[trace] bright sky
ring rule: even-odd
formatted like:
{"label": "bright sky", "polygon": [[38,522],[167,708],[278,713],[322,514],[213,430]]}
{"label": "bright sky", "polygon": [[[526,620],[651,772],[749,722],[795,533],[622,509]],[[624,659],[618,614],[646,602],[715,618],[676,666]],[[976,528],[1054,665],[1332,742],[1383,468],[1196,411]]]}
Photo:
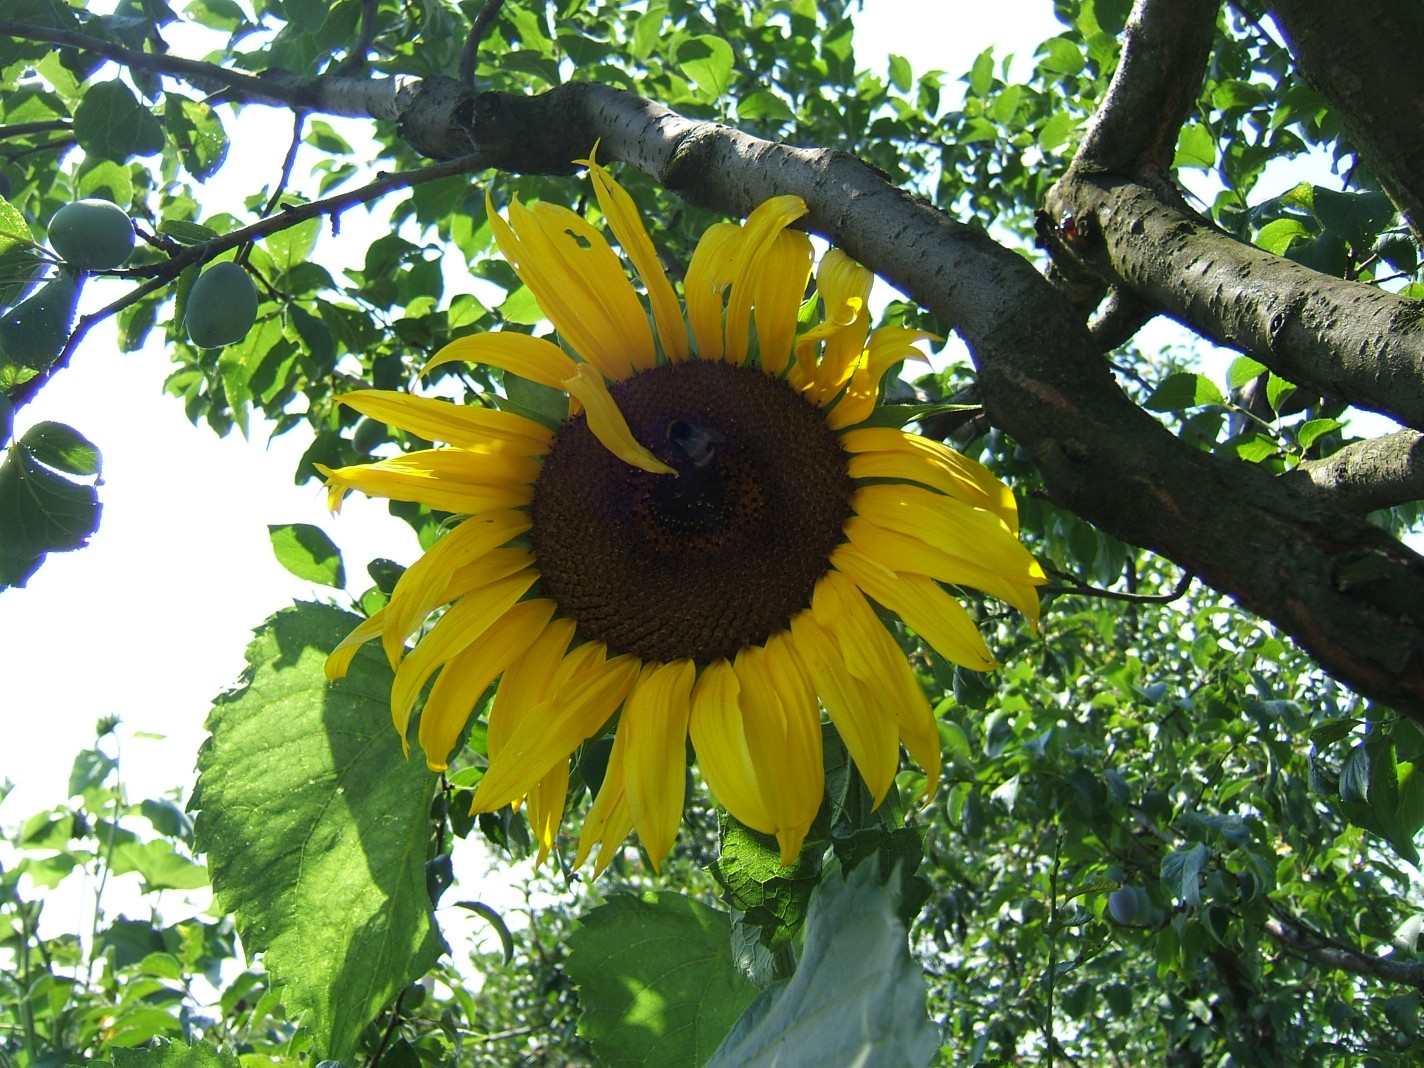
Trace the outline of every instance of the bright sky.
{"label": "bright sky", "polygon": [[[209,701],[238,678],[251,629],[292,600],[329,595],[295,578],[274,561],[266,525],[304,521],[324,527],[343,551],[354,593],[366,587],[365,561],[383,555],[408,564],[419,552],[411,529],[387,515],[384,504],[351,495],[337,520],[329,516],[316,486],[294,487],[291,475],[307,441],[299,430],[268,443],[258,427],[250,443],[189,425],[178,401],[161,393],[170,366],[159,333],[142,353],[119,354],[111,323],[92,331],[72,364],[17,416],[16,435],[46,418],[72,424],[103,450],[102,522],[87,549],[50,556],[25,588],[0,592],[0,660],[7,679],[0,726],[0,778],[16,782],[16,792],[0,809],[0,820],[9,825],[64,799],[72,756],[91,742],[94,723],[104,715],[118,715],[124,772],[134,799],[189,785]],[[1012,0],[991,5],[952,0],[867,0],[856,37],[859,64],[884,73],[889,51],[907,56],[916,74],[936,68],[959,74],[987,45],[1028,59],[1039,41],[1057,31],[1049,0]],[[275,176],[284,142],[271,136],[272,111],[249,107],[241,124],[227,123],[236,140],[227,164],[208,187],[209,205],[235,204]],[[349,225],[344,243],[324,235],[316,256],[329,264],[360,256],[364,243]],[[122,290],[93,286],[80,310],[93,310]]]}

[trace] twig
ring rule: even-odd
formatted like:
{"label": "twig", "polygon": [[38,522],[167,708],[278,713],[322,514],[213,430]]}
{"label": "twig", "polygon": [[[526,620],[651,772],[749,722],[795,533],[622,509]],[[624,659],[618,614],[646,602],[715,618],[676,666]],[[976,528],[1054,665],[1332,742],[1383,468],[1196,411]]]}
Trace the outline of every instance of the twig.
{"label": "twig", "polygon": [[504,0],[486,0],[473,22],[462,52],[458,73],[458,79],[461,85],[472,86],[479,47],[489,27],[496,19],[502,8]]}
{"label": "twig", "polygon": [[293,115],[293,133],[281,170],[278,182],[262,213],[263,217],[270,216],[280,200],[289,182],[301,141],[303,128],[306,116],[305,112],[298,110]]}
{"label": "twig", "polygon": [[8,397],[16,409],[31,401],[45,383],[68,364],[82,339],[93,326],[170,282],[187,267],[207,262],[223,252],[312,218],[337,215],[349,207],[377,199],[389,192],[469,172],[481,164],[475,157],[461,157],[419,169],[385,174],[364,186],[312,202],[284,207],[281,212],[251,225],[202,243],[184,248],[164,263],[123,272],[120,276],[139,277],[149,273],[153,276],[122,297],[96,312],[81,316],[60,354],[44,372],[15,387]]}
{"label": "twig", "polygon": [[10,19],[0,19],[0,36],[67,46],[102,56],[131,68],[179,77],[201,88],[214,85],[242,91],[256,101],[273,102],[296,108],[312,109],[315,101],[314,87],[310,83],[284,84],[274,79],[254,77],[204,62],[134,50],[88,35]]}
{"label": "twig", "polygon": [[48,120],[0,126],[0,140],[25,136],[37,133],[68,131],[72,129],[72,123],[68,120]]}
{"label": "twig", "polygon": [[1095,587],[1077,580],[1070,574],[1053,569],[1049,569],[1054,576],[1072,580],[1072,584],[1064,586],[1045,586],[1040,591],[1040,595],[1073,595],[1090,596],[1139,604],[1168,604],[1184,595],[1196,576],[1188,572],[1184,572],[1175,587],[1168,593],[1151,595],[1109,590]]}
{"label": "twig", "polygon": [[367,62],[367,55],[374,41],[375,35],[375,22],[378,9],[378,0],[362,0],[360,35],[356,44],[348,55],[335,69],[334,73],[344,76],[356,74],[365,69]]}

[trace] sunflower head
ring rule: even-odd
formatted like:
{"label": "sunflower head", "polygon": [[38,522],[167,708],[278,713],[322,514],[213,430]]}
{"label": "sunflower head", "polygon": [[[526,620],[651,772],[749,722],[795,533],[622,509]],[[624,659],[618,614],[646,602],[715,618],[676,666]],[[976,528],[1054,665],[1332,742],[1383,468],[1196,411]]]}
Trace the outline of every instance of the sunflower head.
{"label": "sunflower head", "polygon": [[605,777],[583,822],[576,863],[599,845],[598,871],[634,829],[655,867],[671,847],[681,818],[689,737],[704,782],[733,817],[779,840],[784,864],[795,858],[822,802],[822,714],[828,714],[877,804],[891,788],[903,745],[936,788],[940,758],[937,726],[925,695],[876,607],[894,614],[946,659],[978,671],[996,666],[971,616],[945,586],[972,587],[1021,609],[1036,625],[1042,570],[1019,542],[1014,496],[983,467],[934,441],[873,422],[881,376],[930,335],[898,326],[869,330],[870,272],[833,248],[814,265],[817,315],[802,315],[814,266],[810,239],[789,226],[807,212],[799,197],[772,197],[740,224],[713,224],[696,245],[679,300],[630,197],[599,164],[587,162],[603,219],[624,258],[588,220],[558,205],[510,203],[506,217],[489,210],[496,242],[553,325],[560,342],[507,332],[472,335],[445,346],[427,367],[468,360],[562,391],[568,407],[552,425],[494,408],[369,389],[341,398],[347,406],[445,446],[335,471],[324,467],[334,508],[347,490],[420,503],[464,517],[403,575],[386,607],[358,626],[328,659],[328,675],[342,675],[360,643],[379,637],[394,668],[392,719],[404,741],[417,697],[431,680],[417,734],[431,769],[442,771],[484,692],[499,680],[487,713],[488,768],[472,799],[479,812],[524,803],[544,856],[554,845],[569,794],[571,753],[617,724]]}

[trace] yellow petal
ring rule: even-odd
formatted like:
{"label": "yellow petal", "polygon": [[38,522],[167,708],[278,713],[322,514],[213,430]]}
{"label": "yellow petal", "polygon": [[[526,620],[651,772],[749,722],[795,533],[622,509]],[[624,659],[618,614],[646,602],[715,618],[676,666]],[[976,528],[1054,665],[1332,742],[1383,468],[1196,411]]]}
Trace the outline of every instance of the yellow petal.
{"label": "yellow petal", "polygon": [[836,636],[849,670],[882,700],[882,711],[894,718],[900,738],[911,756],[928,773],[924,796],[933,796],[939,780],[941,751],[938,728],[925,694],[898,645],[876,615],[854,582],[842,573],[832,570],[820,578],[813,596],[812,613],[825,629]]}
{"label": "yellow petal", "polygon": [[1009,604],[1025,614],[1036,630],[1040,613],[1039,597],[1033,586],[1010,581],[993,571],[945,552],[907,532],[880,527],[863,516],[855,515],[846,522],[844,531],[851,543],[869,558],[885,567],[923,574],[942,582],[977,589]]}
{"label": "yellow petal", "polygon": [[519,415],[490,408],[458,404],[442,399],[417,397],[403,392],[371,389],[343,395],[337,399],[341,403],[374,419],[413,433],[424,439],[466,448],[486,449],[498,442],[506,450],[525,456],[538,456],[547,453],[554,437],[550,430]]}
{"label": "yellow petal", "polygon": [[607,241],[580,216],[559,206],[539,202],[527,208],[515,197],[508,206],[508,223],[490,210],[491,227],[502,253],[531,291],[559,334],[578,353],[611,378],[620,379],[639,367],[651,367],[655,361],[651,331],[633,288]]}
{"label": "yellow petal", "polygon": [[574,376],[563,383],[563,388],[582,403],[585,409],[590,430],[610,452],[630,465],[652,473],[677,475],[676,469],[660,461],[646,448],[635,439],[601,375],[586,365],[582,365]]}
{"label": "yellow petal", "polygon": [[632,198],[602,166],[591,160],[576,161],[589,167],[599,205],[618,241],[644,284],[663,352],[670,362],[685,360],[689,354],[687,328],[679,302]]}
{"label": "yellow petal", "polygon": [[431,611],[452,599],[446,592],[455,571],[481,557],[529,529],[531,521],[525,512],[510,510],[501,510],[472,517],[460,523],[442,537],[410,567],[404,572],[395,587],[386,610],[390,619],[384,637],[385,650],[393,668],[398,661],[406,638],[417,629]]}
{"label": "yellow petal", "polygon": [[798,614],[791,621],[792,648],[817,691],[862,777],[875,805],[879,805],[892,785],[899,761],[899,745],[894,718],[885,713],[873,691],[846,668],[838,631],[826,631],[809,610]]}
{"label": "yellow petal", "polygon": [[574,868],[581,867],[595,844],[600,847],[594,871],[595,878],[602,872],[618,853],[618,849],[633,829],[633,819],[625,788],[625,759],[626,743],[620,731],[615,737],[602,785],[584,821],[574,861]]}
{"label": "yellow petal", "polygon": [[896,572],[875,562],[850,545],[841,545],[832,553],[831,562],[833,566],[853,579],[863,592],[897,615],[928,644],[946,659],[974,670],[987,671],[997,667],[974,622],[962,605],[926,576]]}
{"label": "yellow petal", "polygon": [[776,825],[763,801],[748,747],[740,698],[740,685],[731,665],[724,659],[713,662],[702,670],[693,689],[689,731],[701,773],[710,791],[720,804],[739,821],[765,834],[776,834]]}
{"label": "yellow petal", "polygon": [[534,382],[556,389],[562,389],[562,382],[574,373],[577,363],[555,344],[547,340],[510,331],[468,335],[452,341],[438,351],[424,367],[422,374],[427,374],[436,367],[453,362],[465,362],[496,367]]}
{"label": "yellow petal", "polygon": [[742,239],[742,227],[729,223],[717,223],[709,227],[699,240],[689,264],[684,282],[687,316],[699,357],[706,360],[722,360],[724,352],[724,328],[723,309],[725,293],[731,282],[736,251]]}
{"label": "yellow petal", "polygon": [[534,867],[539,867],[553,847],[562,819],[566,803],[570,774],[569,761],[558,762],[536,785],[528,796],[527,815],[531,830],[538,844],[538,850]]}
{"label": "yellow petal", "polygon": [[810,238],[800,231],[785,230],[777,235],[764,260],[757,282],[755,316],[760,366],[769,374],[780,377],[792,354],[799,310],[810,274],[813,254]]}
{"label": "yellow petal", "polygon": [[1011,582],[1030,585],[1041,584],[1046,579],[1040,565],[997,515],[928,489],[907,485],[882,484],[862,486],[853,493],[851,503],[855,512],[888,529],[902,531],[918,537],[948,553],[996,572]]}
{"label": "yellow petal", "polygon": [[513,661],[502,679],[490,707],[487,728],[487,753],[492,763],[501,752],[518,723],[543,700],[574,636],[576,625],[572,619],[562,618],[551,621],[517,660]]}
{"label": "yellow petal", "polygon": [[786,632],[771,637],[764,646],[749,646],[740,650],[734,665],[741,690],[741,707],[748,754],[756,773],[762,799],[781,847],[782,864],[793,863],[821,804],[824,788],[821,728],[815,692],[803,674]]}
{"label": "yellow petal", "polygon": [[406,723],[416,698],[431,674],[464,649],[499,621],[539,577],[532,569],[526,569],[467,594],[450,607],[405,659],[397,670],[391,693],[392,718],[398,725]]}
{"label": "yellow petal", "polygon": [[[838,249],[832,248],[826,252],[817,268],[816,287],[824,306],[823,321],[802,335],[796,344],[797,364],[796,384],[810,393],[818,404],[825,406],[843,390],[860,360],[868,330],[866,304],[873,282],[874,275]],[[818,362],[815,357],[816,345],[821,342],[825,344]]]}
{"label": "yellow petal", "polygon": [[904,359],[916,359],[928,362],[924,354],[914,347],[914,342],[934,338],[933,334],[901,327],[884,327],[873,334],[863,355],[858,362],[845,391],[827,417],[827,422],[834,430],[848,427],[864,421],[872,414],[879,399],[881,381],[891,366]]}
{"label": "yellow petal", "polygon": [[370,464],[331,469],[319,464],[313,466],[329,481],[333,494],[353,488],[369,496],[422,503],[437,510],[470,514],[522,506],[532,501],[532,485],[540,467],[535,461],[520,457],[500,456],[465,449],[447,448],[417,451]]}
{"label": "yellow petal", "polygon": [[380,609],[359,624],[334,648],[325,661],[325,673],[328,680],[333,681],[344,678],[356,653],[361,645],[379,635],[384,628],[388,610],[387,606]]}
{"label": "yellow petal", "polygon": [[755,208],[747,218],[740,241],[736,245],[731,275],[731,289],[728,301],[723,359],[730,363],[741,364],[745,362],[749,345],[749,331],[752,307],[763,297],[761,281],[768,256],[778,237],[790,223],[806,214],[808,208],[799,196],[784,195],[770,198]]}
{"label": "yellow petal", "polygon": [[645,665],[626,701],[617,731],[625,740],[625,788],[636,831],[656,872],[672,846],[682,817],[686,773],[686,747],[691,694],[697,670],[692,660],[679,660],[664,664]]}
{"label": "yellow petal", "polygon": [[[544,633],[554,610],[554,603],[546,598],[519,602],[502,617],[498,626],[488,629],[465,649],[445,664],[430,691],[420,718],[418,737],[430,769],[437,772],[447,770],[449,757],[478,701],[493,680],[501,674]],[[397,729],[404,740],[406,724],[397,722]]]}
{"label": "yellow petal", "polygon": [[[1015,535],[1019,530],[1016,500],[1011,490],[985,467],[938,441],[891,427],[866,427],[847,430],[840,437],[843,448],[853,454],[878,454],[896,457],[894,461],[881,459],[874,462],[883,465],[893,462],[899,465],[895,474],[857,475],[852,470],[852,477],[893,477],[917,481],[997,514]],[[852,469],[857,457],[852,457]]]}
{"label": "yellow petal", "polygon": [[522,797],[558,760],[566,760],[579,744],[600,732],[628,694],[638,676],[638,662],[634,657],[620,656],[608,659],[603,643],[587,643],[568,653],[555,673],[546,698],[534,707],[524,710],[502,748],[491,759],[490,768],[478,787],[473,804],[474,811],[491,811]]}

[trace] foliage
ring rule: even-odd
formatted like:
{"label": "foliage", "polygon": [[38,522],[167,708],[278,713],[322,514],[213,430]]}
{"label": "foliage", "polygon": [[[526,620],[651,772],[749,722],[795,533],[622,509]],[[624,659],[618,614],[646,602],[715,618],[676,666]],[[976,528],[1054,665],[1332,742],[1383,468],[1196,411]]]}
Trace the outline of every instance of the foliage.
{"label": "foliage", "polygon": [[[591,887],[568,869],[563,847],[524,886],[524,915],[448,895],[454,851],[489,850],[501,872],[531,852],[524,814],[467,815],[487,754],[479,719],[445,779],[402,757],[386,709],[390,674],[379,652],[362,651],[347,681],[328,687],[320,663],[356,619],[330,604],[286,608],[257,629],[240,689],[215,700],[195,798],[127,800],[109,724],[75,763],[69,801],[6,832],[0,878],[0,1066],[317,1064],[325,1059],[381,1066],[768,1063],[779,1041],[810,1055],[862,1041],[870,1064],[946,1063],[1415,1064],[1424,1056],[1417,835],[1424,823],[1424,730],[1341,687],[1262,623],[1148,551],[1113,538],[1049,499],[1037,462],[973,406],[974,370],[949,347],[913,388],[914,414],[1018,490],[1026,541],[1054,575],[1040,636],[985,604],[974,606],[1005,668],[990,680],[950,668],[897,629],[939,717],[947,774],[935,796],[916,802],[924,776],[908,770],[876,811],[831,731],[826,738],[827,801],[797,864],[783,869],[774,844],[692,799],[678,849],[655,880],[630,846]],[[49,553],[79,549],[101,521],[100,448],[75,427],[45,421],[12,435],[13,416],[59,372],[97,319],[115,317],[123,350],[161,343],[175,364],[163,388],[212,431],[295,433],[310,443],[296,477],[425,444],[335,404],[353,386],[517,393],[521,385],[484,371],[419,370],[448,339],[483,330],[538,330],[533,298],[494,251],[481,184],[420,158],[395,125],[294,114],[289,158],[228,203],[211,195],[255,89],[158,74],[156,41],[275,86],[287,75],[455,76],[476,4],[194,0],[179,16],[165,3],[15,0],[0,38],[0,495],[0,585],[22,585]],[[1119,63],[1128,0],[1056,0],[1060,31],[1039,47],[1026,74],[989,48],[964,72],[867,69],[856,54],[849,0],[599,2],[507,5],[481,40],[472,75],[477,88],[531,95],[573,79],[602,82],[769,139],[841,149],[1026,253],[1046,191],[1072,159]],[[1418,245],[1252,2],[1225,8],[1195,109],[1176,142],[1174,173],[1225,233],[1326,274],[1420,294]],[[1335,454],[1357,438],[1346,404],[1290,383],[1250,356],[1205,359],[1196,347],[1128,341],[1107,355],[1126,393],[1198,452],[1284,474]],[[124,266],[95,271],[61,261],[43,243],[60,206],[86,197],[113,201],[133,220],[140,243]],[[258,300],[253,327],[225,348],[197,348],[183,326],[195,280],[215,260],[253,280]],[[619,178],[659,222],[660,254],[679,265],[711,217],[626,167]],[[271,527],[275,555],[293,573],[339,592],[348,574],[337,547],[312,527]],[[584,185],[560,176],[491,177],[500,193],[583,207]],[[1346,170],[1260,197],[1263,176],[1315,149]],[[606,738],[579,752],[569,806],[584,805],[609,759]],[[441,944],[456,909],[488,926],[500,949]],[[379,560],[351,609],[379,611],[400,569]],[[63,932],[50,893],[84,895],[89,930]],[[1401,502],[1373,516],[1392,532],[1418,531],[1419,502]],[[222,917],[169,903],[206,887],[205,852]],[[429,545],[445,516],[394,504]],[[923,310],[892,301],[884,317],[948,333]],[[145,917],[109,916],[115,886],[129,886]]]}

